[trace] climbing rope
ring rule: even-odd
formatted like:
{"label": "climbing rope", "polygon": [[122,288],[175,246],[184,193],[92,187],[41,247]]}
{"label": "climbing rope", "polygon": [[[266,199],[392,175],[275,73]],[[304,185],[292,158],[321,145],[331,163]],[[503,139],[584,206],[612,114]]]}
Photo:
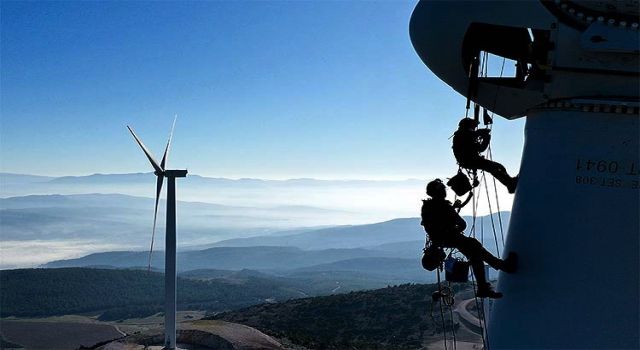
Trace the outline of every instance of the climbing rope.
{"label": "climbing rope", "polygon": [[[437,301],[439,304],[443,335],[443,341],[445,350],[448,350],[450,340],[452,350],[457,350],[457,345],[456,324],[453,312],[453,307],[455,303],[454,291],[450,281],[447,281],[447,284],[444,288],[440,273],[445,270],[444,262],[441,262],[439,267],[437,269],[437,285],[438,283]],[[451,335],[450,339],[447,336],[447,325],[444,307],[448,310]],[[434,323],[436,322],[435,318],[433,315],[433,303],[436,301],[432,294],[432,300],[430,312],[430,316]],[[452,257],[457,251],[455,248],[452,248],[447,256],[447,259]]]}
{"label": "climbing rope", "polygon": [[451,283],[449,281],[448,283],[448,297],[450,301],[443,300],[448,307],[450,316],[452,333],[453,341],[453,350],[457,350],[456,329],[454,320],[453,311],[452,307],[454,303],[454,299],[453,290],[451,287]]}
{"label": "climbing rope", "polygon": [[445,319],[443,308],[442,295],[442,290],[440,272],[440,268],[438,268],[437,271],[438,292],[439,294],[439,304],[441,317],[444,345],[444,349],[447,350],[447,335]]}
{"label": "climbing rope", "polygon": [[481,242],[484,242],[484,216],[482,216],[480,221],[481,221],[480,225],[481,229]]}
{"label": "climbing rope", "polygon": [[489,350],[488,345],[488,340],[485,334],[486,325],[485,321],[484,312],[484,301],[480,298],[477,297],[477,287],[474,276],[472,276],[472,285],[474,293],[474,297],[476,308],[476,312],[477,312],[481,330],[481,336],[483,344],[483,350]]}
{"label": "climbing rope", "polygon": [[[493,178],[494,189],[496,201],[496,205],[498,213],[498,218],[503,248],[504,248],[504,231],[502,221],[501,214],[498,197],[496,180],[497,179]],[[502,78],[506,61],[506,57],[503,57],[500,70],[499,78]],[[493,108],[495,108],[497,101],[499,90],[501,86],[499,84],[494,96]],[[490,144],[487,151],[488,159],[493,161],[492,151]],[[491,110],[491,118],[493,119],[495,113]],[[489,60],[487,55],[485,63]],[[492,124],[489,128],[492,129]]]}
{"label": "climbing rope", "polygon": [[[488,343],[485,334],[486,324],[484,316],[484,305],[482,299],[477,297],[477,285],[475,279],[475,275],[471,274],[472,285],[478,318],[480,324],[481,330],[481,334],[483,345],[483,349],[488,350]],[[469,234],[471,236],[476,239],[476,231],[475,224],[477,220],[477,206],[479,202],[477,197],[479,194],[476,188],[473,188],[472,193],[472,197],[474,201],[473,206],[472,218],[473,224]],[[481,217],[481,239],[485,238],[484,237],[484,229],[483,220]],[[483,174],[483,180],[484,178],[484,172]]]}
{"label": "climbing rope", "polygon": [[489,194],[487,181],[483,170],[483,175],[485,188],[487,197],[488,206],[493,233],[495,242],[497,257],[500,258],[500,248],[498,242],[497,236],[493,214],[492,208],[491,201]]}
{"label": "climbing rope", "polygon": [[[473,218],[471,229],[469,233],[469,237],[471,237],[475,238],[475,236],[477,220],[476,220],[479,203],[479,200],[481,196],[481,192],[476,192],[477,190],[478,189],[474,188],[472,190],[472,199],[474,200],[472,204],[472,208]],[[479,184],[483,182],[485,178],[485,174],[483,173],[482,172],[482,176],[479,182]]]}
{"label": "climbing rope", "polygon": [[[475,278],[472,278],[473,287],[478,317],[482,330],[482,337],[484,349],[489,350],[489,336],[486,327],[486,320],[485,315],[484,300],[477,297],[477,288]],[[496,229],[494,220],[493,209],[489,192],[489,186],[487,182],[486,174],[483,170],[480,182],[484,184],[493,235],[497,253],[499,259],[501,250],[498,242]],[[476,226],[479,201],[481,190],[474,188],[472,195],[474,196],[473,221],[472,229],[470,233],[475,239],[476,235]],[[504,249],[504,232],[499,204],[496,180],[497,179],[493,178],[493,186],[500,230],[502,249]],[[481,76],[486,76],[488,69],[488,55],[486,52],[483,58]],[[481,241],[484,246],[484,217],[481,217],[480,228]],[[489,160],[492,160],[491,146],[489,145],[487,153]],[[503,59],[500,72],[500,77],[502,77],[504,70],[505,60]],[[497,91],[494,100],[494,108],[497,101]],[[488,129],[492,129],[492,124],[490,124]],[[491,117],[492,119],[494,114],[492,111]]]}
{"label": "climbing rope", "polygon": [[[493,236],[496,249],[497,257],[501,258],[501,248],[498,240],[491,196],[489,192],[489,185],[485,171],[481,172],[480,180],[478,182],[478,171],[465,169],[468,178],[472,180],[474,185],[471,190],[472,210],[472,224],[467,235],[476,239],[478,219],[477,221],[478,209],[482,192],[480,187],[484,184],[484,191],[486,195]],[[475,79],[488,76],[489,52],[483,52],[474,59],[469,72],[469,88],[465,110],[465,118],[469,118],[472,97],[475,93],[471,87],[476,84]],[[443,290],[440,273],[443,268],[441,264],[437,272],[438,292],[440,296],[440,311],[443,330],[444,348],[448,350],[446,323],[443,304],[449,307],[449,311],[451,322],[453,349],[456,350],[456,332],[452,309],[453,301],[449,304],[445,303],[443,296]],[[473,273],[471,279],[478,317],[481,329],[481,334],[484,350],[489,350],[489,342],[485,315],[484,300],[477,296],[478,287]],[[505,243],[503,226],[499,202],[496,179],[492,178],[493,187],[502,247],[504,250]],[[494,113],[488,114],[485,108],[483,115],[485,124],[491,131]],[[480,237],[484,246],[484,217],[480,217]],[[474,102],[474,119],[479,122],[480,106]],[[487,159],[493,160],[491,147],[490,143],[487,149]],[[503,76],[506,59],[503,57],[499,77]],[[453,291],[449,281],[446,291],[452,295]],[[496,91],[493,104],[494,109],[497,102],[498,91]],[[431,311],[431,317],[435,320],[433,316],[433,301]],[[449,257],[455,252],[452,248]]]}
{"label": "climbing rope", "polygon": [[[495,109],[496,104],[498,95],[501,85],[498,85],[494,96],[493,109]],[[502,78],[504,70],[505,62],[506,62],[506,58],[503,57],[499,78]],[[493,111],[491,115],[493,118]],[[487,60],[488,62],[488,57]]]}
{"label": "climbing rope", "polygon": [[[497,179],[493,178],[494,191],[495,195],[497,211],[501,237],[502,244],[503,248],[505,243],[504,240],[504,233],[503,224],[501,216],[501,212],[498,198],[497,185],[496,180]],[[493,160],[491,148],[489,144],[488,151],[488,158],[489,160]]]}
{"label": "climbing rope", "polygon": [[[446,289],[442,287],[442,283],[440,273],[442,269],[442,264],[437,272],[438,292],[440,296],[439,302],[442,326],[443,328],[443,340],[445,350],[448,350],[449,347],[444,310],[444,306],[447,306],[449,313],[451,328],[451,339],[454,350],[457,349],[456,329],[452,307],[454,303],[453,298],[447,303],[445,295],[453,295],[450,281]],[[481,329],[482,329],[481,335],[484,349],[488,349],[485,333],[484,305],[482,299],[477,297],[477,288],[474,277],[472,275],[472,282],[475,302]],[[476,234],[477,210],[479,203],[478,199],[481,193],[478,188],[472,188],[472,192],[471,196],[473,212],[473,224],[470,229],[469,235],[475,238]],[[484,235],[483,222],[483,218],[481,218],[481,234]],[[449,258],[457,251],[452,248],[448,256]],[[433,303],[431,309],[431,316],[434,321],[433,312]],[[486,177],[484,173],[481,182],[486,181]],[[474,178],[475,181],[475,174],[473,174]]]}
{"label": "climbing rope", "polygon": [[[497,254],[499,259],[501,250],[499,246],[495,226],[493,211],[485,172],[483,171],[481,182],[484,182],[490,216],[496,249]],[[496,179],[492,179],[498,217],[502,247],[504,249],[504,231],[499,204]],[[487,77],[488,73],[488,66],[489,56],[488,52],[483,52],[481,64],[482,68],[478,74],[482,77]],[[504,57],[502,60],[499,77],[503,76],[506,59]],[[493,159],[490,143],[487,150],[487,158],[492,161]],[[494,108],[497,101],[498,91],[496,91],[494,98]],[[491,131],[493,125],[489,123],[488,127]],[[491,111],[491,120],[495,114]],[[481,242],[484,244],[484,238]]]}

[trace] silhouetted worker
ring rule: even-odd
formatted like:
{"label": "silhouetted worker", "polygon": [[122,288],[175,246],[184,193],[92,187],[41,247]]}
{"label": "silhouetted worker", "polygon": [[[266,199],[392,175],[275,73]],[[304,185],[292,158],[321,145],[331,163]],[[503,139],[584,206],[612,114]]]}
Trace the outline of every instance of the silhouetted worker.
{"label": "silhouetted worker", "polygon": [[514,193],[517,185],[517,177],[511,177],[503,166],[496,162],[487,159],[480,154],[488,148],[491,136],[490,129],[477,129],[478,121],[468,118],[463,118],[458,125],[458,130],[454,133],[453,142],[453,153],[459,165],[463,168],[475,170],[483,170],[488,172],[504,185],[505,185],[510,193]]}
{"label": "silhouetted worker", "polygon": [[495,292],[485,278],[484,261],[495,269],[511,273],[515,272],[517,263],[517,257],[513,252],[504,260],[499,259],[483,248],[482,244],[477,240],[463,234],[467,224],[455,209],[464,205],[457,201],[453,204],[446,200],[446,187],[439,178],[428,183],[425,191],[431,198],[423,201],[421,213],[422,220],[421,224],[427,233],[429,238],[434,245],[445,248],[455,248],[465,255],[470,262],[478,285],[477,297],[501,298],[503,293]]}

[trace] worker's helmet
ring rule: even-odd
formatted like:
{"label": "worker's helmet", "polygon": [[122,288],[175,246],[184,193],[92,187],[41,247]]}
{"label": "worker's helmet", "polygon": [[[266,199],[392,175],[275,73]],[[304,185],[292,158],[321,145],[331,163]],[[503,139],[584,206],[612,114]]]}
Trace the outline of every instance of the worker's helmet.
{"label": "worker's helmet", "polygon": [[426,188],[426,192],[428,196],[435,197],[439,197],[446,196],[446,188],[443,182],[439,179],[435,179],[427,184]]}
{"label": "worker's helmet", "polygon": [[460,129],[475,128],[479,125],[479,122],[474,119],[469,118],[465,118],[461,120],[460,121],[458,125],[458,126]]}

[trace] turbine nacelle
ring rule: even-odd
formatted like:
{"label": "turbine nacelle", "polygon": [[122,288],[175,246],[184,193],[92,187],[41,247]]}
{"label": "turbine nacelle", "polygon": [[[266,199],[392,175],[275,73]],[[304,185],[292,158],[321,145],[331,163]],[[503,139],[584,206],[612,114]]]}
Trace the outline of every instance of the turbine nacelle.
{"label": "turbine nacelle", "polygon": [[[640,32],[638,27],[637,0],[612,1],[452,1],[420,0],[412,15],[409,28],[412,43],[419,56],[432,72],[458,92],[484,107],[509,119],[525,116],[531,109],[542,107],[550,102],[581,98],[619,99],[625,109],[636,105],[624,103],[637,99],[639,88],[638,43],[640,39]],[[507,76],[494,77],[478,75],[478,60],[483,53],[503,58],[515,65],[515,72]]]}
{"label": "turbine nacelle", "polygon": [[186,177],[186,176],[188,172],[187,170],[165,170],[164,175],[166,177],[171,177],[175,178],[180,177]]}
{"label": "turbine nacelle", "polygon": [[186,177],[186,176],[188,172],[185,168],[181,170],[172,170],[154,171],[154,175],[158,177],[172,177],[174,178],[179,177]]}

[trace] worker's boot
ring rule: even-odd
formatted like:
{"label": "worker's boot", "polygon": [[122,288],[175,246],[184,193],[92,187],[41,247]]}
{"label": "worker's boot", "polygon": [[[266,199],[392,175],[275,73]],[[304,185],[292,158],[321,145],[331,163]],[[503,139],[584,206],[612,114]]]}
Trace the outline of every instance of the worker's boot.
{"label": "worker's boot", "polygon": [[500,269],[501,270],[508,273],[513,273],[517,271],[518,258],[517,254],[513,252],[509,252],[507,258],[503,260],[501,264]]}
{"label": "worker's boot", "polygon": [[484,284],[479,284],[478,287],[476,295],[479,298],[488,298],[497,299],[502,298],[503,294],[499,292],[494,291],[489,283],[482,283]]}
{"label": "worker's boot", "polygon": [[515,193],[516,188],[518,183],[519,178],[518,174],[517,176],[513,177],[508,181],[507,188],[509,193],[511,194]]}

